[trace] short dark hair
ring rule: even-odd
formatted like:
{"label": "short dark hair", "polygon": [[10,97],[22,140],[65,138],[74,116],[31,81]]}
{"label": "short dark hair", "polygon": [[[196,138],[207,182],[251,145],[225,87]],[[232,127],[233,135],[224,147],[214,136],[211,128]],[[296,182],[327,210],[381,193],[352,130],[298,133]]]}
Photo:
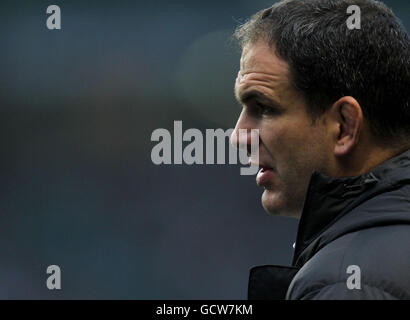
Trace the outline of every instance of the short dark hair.
{"label": "short dark hair", "polygon": [[[410,139],[410,43],[408,34],[398,19],[389,8],[380,2],[372,0],[284,0],[267,9],[259,11],[244,24],[237,29],[234,35],[242,45],[252,44],[261,39],[274,46],[276,54],[290,65],[292,84],[305,96],[308,111],[313,121],[327,110],[335,101],[344,96],[353,96],[361,105],[365,119],[367,119],[373,134],[382,142],[390,143],[401,138]],[[351,5],[357,5],[361,10],[361,29],[350,30],[347,25],[348,14],[346,9]]]}

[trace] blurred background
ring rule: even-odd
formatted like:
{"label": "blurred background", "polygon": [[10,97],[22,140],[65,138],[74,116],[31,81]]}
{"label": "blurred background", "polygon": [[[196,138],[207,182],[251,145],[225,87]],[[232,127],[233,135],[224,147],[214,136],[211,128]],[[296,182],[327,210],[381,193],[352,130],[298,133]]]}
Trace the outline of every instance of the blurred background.
{"label": "blurred background", "polygon": [[[159,127],[172,131],[174,120],[183,120],[183,129],[234,128],[240,109],[233,96],[233,85],[239,66],[240,49],[229,39],[235,28],[253,13],[274,3],[266,0],[184,1],[24,1],[1,1],[0,10],[0,131],[0,299],[246,299],[249,268],[259,264],[279,264],[290,265],[297,228],[297,220],[265,214],[260,202],[261,190],[255,185],[255,176],[239,176],[239,165],[153,165],[151,159],[151,133]],[[62,290],[50,290],[46,288],[47,265],[59,265],[62,273]],[[410,30],[410,2],[402,0],[386,1]],[[53,3],[61,8],[61,30],[48,30],[46,8]]]}

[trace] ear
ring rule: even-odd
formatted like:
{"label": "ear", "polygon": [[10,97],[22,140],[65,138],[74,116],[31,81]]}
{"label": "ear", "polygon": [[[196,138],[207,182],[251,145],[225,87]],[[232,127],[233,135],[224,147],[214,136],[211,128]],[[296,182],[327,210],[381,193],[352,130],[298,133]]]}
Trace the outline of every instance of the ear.
{"label": "ear", "polygon": [[363,115],[361,107],[357,100],[349,96],[345,96],[338,100],[332,107],[338,127],[334,152],[337,157],[340,157],[349,154],[354,149],[358,142],[363,122]]}

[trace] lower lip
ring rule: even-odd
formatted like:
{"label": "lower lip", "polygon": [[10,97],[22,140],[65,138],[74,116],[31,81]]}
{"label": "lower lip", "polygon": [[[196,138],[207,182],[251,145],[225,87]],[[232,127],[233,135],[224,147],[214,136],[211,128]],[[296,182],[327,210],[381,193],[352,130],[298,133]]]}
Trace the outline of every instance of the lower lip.
{"label": "lower lip", "polygon": [[263,172],[261,168],[256,177],[256,182],[258,186],[265,186],[272,182],[272,178],[274,177],[274,171],[271,169],[265,169]]}

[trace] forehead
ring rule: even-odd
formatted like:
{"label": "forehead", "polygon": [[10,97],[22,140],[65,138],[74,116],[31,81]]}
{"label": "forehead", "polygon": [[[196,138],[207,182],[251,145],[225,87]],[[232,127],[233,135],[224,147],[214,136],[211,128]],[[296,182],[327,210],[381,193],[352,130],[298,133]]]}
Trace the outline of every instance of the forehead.
{"label": "forehead", "polygon": [[240,65],[240,70],[236,79],[235,86],[235,96],[240,103],[243,103],[243,98],[249,91],[258,91],[271,98],[275,97],[277,99],[283,98],[285,94],[296,95],[289,79],[289,67],[288,63],[280,58],[276,55],[274,46],[270,46],[263,41],[259,41],[255,43],[247,45],[243,48]]}
{"label": "forehead", "polygon": [[260,40],[255,43],[251,43],[245,46],[242,51],[242,55],[240,61],[240,71],[242,74],[255,73],[253,72],[264,73],[268,73],[273,75],[288,76],[289,70],[289,66],[287,62],[281,59],[276,55],[274,46],[270,46],[264,41]]}

